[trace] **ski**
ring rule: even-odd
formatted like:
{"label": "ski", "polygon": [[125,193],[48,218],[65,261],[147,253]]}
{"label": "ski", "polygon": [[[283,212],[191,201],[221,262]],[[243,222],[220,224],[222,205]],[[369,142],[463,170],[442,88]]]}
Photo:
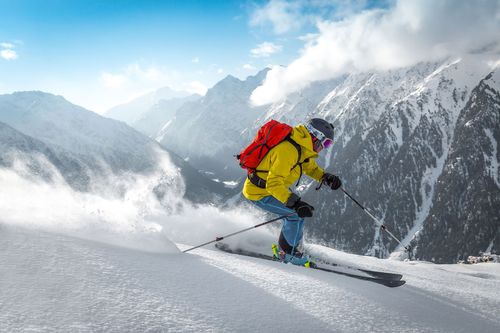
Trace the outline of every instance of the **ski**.
{"label": "ski", "polygon": [[403,274],[384,272],[371,270],[345,265],[327,262],[320,259],[314,258],[311,259],[315,262],[319,262],[326,265],[337,267],[342,267],[358,271],[363,272],[370,275],[371,276],[384,279],[391,280],[401,280],[403,276],[401,275]]}
{"label": "ski", "polygon": [[[389,287],[398,287],[404,285],[406,281],[399,279],[388,279],[374,276],[366,272],[359,271],[366,274],[369,276],[360,275],[353,273],[346,272],[339,269],[341,266],[337,266],[326,267],[321,264],[311,263],[310,268],[323,271],[346,276],[358,279],[372,282],[383,285]],[[257,258],[272,261],[281,262],[273,256],[268,255],[240,249],[232,249],[225,244],[220,242],[215,244],[215,247],[220,250],[228,253],[245,256]],[[380,272],[370,271],[376,273],[384,273]],[[353,269],[352,267],[347,269]],[[392,274],[391,272],[386,274]]]}

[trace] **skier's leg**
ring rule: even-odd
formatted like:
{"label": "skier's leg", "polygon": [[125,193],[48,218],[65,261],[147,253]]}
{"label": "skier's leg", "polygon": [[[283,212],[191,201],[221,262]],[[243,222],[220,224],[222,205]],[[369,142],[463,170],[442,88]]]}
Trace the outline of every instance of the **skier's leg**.
{"label": "skier's leg", "polygon": [[303,235],[303,227],[304,219],[301,218],[291,209],[272,196],[267,196],[260,200],[252,202],[259,207],[269,212],[280,215],[287,215],[293,213],[293,214],[285,218],[282,227],[279,244],[281,249],[290,254],[299,244]]}

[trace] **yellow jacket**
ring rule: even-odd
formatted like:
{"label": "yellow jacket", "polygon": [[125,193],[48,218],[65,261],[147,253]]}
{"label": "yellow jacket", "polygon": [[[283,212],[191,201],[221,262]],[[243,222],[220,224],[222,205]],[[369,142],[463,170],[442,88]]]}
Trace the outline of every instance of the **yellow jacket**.
{"label": "yellow jacket", "polygon": [[[255,201],[262,199],[264,197],[271,195],[283,203],[286,203],[292,193],[288,188],[300,178],[300,168],[297,164],[298,156],[298,151],[293,144],[285,140],[270,150],[258,166],[256,170],[269,170],[269,172],[256,172],[258,176],[266,181],[266,189],[260,188],[250,182],[248,178],[245,181],[242,193],[247,199]],[[311,136],[304,125],[299,125],[293,128],[291,135],[291,139],[301,146],[301,151],[300,162],[303,162],[302,167],[303,173],[318,181],[323,177],[324,171],[316,164],[315,159],[319,156],[313,149],[312,140]]]}

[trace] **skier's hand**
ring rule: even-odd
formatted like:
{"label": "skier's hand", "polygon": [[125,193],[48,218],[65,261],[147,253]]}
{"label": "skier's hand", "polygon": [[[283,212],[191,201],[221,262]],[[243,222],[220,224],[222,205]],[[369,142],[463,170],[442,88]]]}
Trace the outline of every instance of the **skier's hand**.
{"label": "skier's hand", "polygon": [[336,190],[342,186],[342,183],[339,177],[335,175],[329,173],[325,173],[322,178],[322,179],[332,190]]}
{"label": "skier's hand", "polygon": [[292,193],[286,204],[288,208],[291,208],[295,210],[300,218],[308,217],[312,217],[313,213],[314,207],[305,202],[299,199],[301,198],[296,195],[297,194]]}
{"label": "skier's hand", "polygon": [[303,218],[308,217],[312,217],[313,215],[313,213],[314,207],[303,201],[299,200],[294,206],[293,208],[297,213],[299,217]]}

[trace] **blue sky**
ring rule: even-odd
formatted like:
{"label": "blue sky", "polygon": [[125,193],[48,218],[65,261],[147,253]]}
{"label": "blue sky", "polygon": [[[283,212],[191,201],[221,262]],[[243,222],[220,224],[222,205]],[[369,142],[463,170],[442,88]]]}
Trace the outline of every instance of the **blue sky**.
{"label": "blue sky", "polygon": [[273,67],[263,87],[253,92],[252,101],[256,104],[270,103],[316,80],[328,79],[347,72],[386,69],[463,54],[486,47],[492,54],[492,60],[500,59],[500,0],[485,0],[478,2],[459,0],[245,0],[238,1],[208,0],[161,1],[142,0],[0,0],[0,94],[28,90],[40,90],[61,95],[76,104],[101,113],[112,107],[164,86],[201,93],[229,74],[243,79],[268,66],[283,65],[287,67]]}
{"label": "blue sky", "polygon": [[[243,78],[271,64],[287,63],[296,55],[302,43],[293,36],[287,35],[276,36],[272,30],[264,26],[251,26],[249,22],[253,11],[265,2],[225,1],[27,1],[20,0],[8,1],[0,0],[0,40],[6,57],[0,59],[0,94],[21,90],[42,90],[60,94],[79,104],[100,111],[125,101],[131,97],[164,85],[169,85],[177,89],[186,89],[202,91],[229,74]],[[251,50],[266,42],[281,46],[280,52],[267,56],[257,57],[252,55]],[[128,80],[129,87],[120,93],[118,88],[125,86],[124,80]],[[97,94],[106,87],[110,89],[108,94]]]}

